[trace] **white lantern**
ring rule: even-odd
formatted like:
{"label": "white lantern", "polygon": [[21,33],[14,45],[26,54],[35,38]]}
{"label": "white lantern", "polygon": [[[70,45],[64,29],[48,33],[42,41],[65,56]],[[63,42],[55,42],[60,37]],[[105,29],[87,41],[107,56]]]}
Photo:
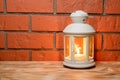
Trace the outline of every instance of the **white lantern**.
{"label": "white lantern", "polygon": [[64,34],[64,60],[63,64],[68,67],[77,68],[87,68],[91,67],[95,65],[94,58],[94,37],[95,31],[90,25],[85,23],[86,20],[88,16],[89,15],[85,12],[80,10],[78,11],[73,12],[70,16],[73,22],[73,23],[69,25],[63,30]]}

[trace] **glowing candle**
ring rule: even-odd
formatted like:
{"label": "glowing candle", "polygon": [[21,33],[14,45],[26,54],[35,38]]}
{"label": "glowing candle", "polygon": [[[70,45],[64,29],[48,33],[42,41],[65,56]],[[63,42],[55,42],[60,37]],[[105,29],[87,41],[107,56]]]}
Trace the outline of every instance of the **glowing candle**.
{"label": "glowing candle", "polygon": [[80,47],[77,45],[75,45],[75,49],[76,53],[75,56],[75,60],[85,60],[86,57],[85,54],[81,54],[81,47]]}

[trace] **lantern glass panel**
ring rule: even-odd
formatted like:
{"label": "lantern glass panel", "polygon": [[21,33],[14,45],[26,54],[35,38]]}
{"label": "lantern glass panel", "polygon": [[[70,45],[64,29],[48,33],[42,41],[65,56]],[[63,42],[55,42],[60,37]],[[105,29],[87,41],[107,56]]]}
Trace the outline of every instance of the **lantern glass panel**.
{"label": "lantern glass panel", "polygon": [[90,60],[94,58],[94,36],[93,35],[89,37],[89,58]]}
{"label": "lantern glass panel", "polygon": [[74,37],[74,60],[86,60],[86,38],[84,37]]}
{"label": "lantern glass panel", "polygon": [[70,47],[70,37],[69,36],[65,36],[65,47],[64,45],[65,49],[65,51],[64,49],[65,53],[64,55],[65,59],[71,60]]}

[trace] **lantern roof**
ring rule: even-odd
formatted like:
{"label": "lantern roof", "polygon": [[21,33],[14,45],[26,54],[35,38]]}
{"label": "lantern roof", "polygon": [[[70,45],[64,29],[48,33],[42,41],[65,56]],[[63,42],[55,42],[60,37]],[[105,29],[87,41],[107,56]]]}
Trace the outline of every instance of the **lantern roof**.
{"label": "lantern roof", "polygon": [[82,34],[95,33],[95,31],[92,26],[86,23],[85,23],[87,19],[88,15],[86,12],[79,10],[77,11],[76,11],[72,13],[71,14],[70,16],[73,22],[73,23],[68,25],[63,31],[65,33],[73,33]]}
{"label": "lantern roof", "polygon": [[69,25],[62,31],[65,33],[77,33],[81,34],[90,33],[94,33],[96,31],[92,28],[93,27],[88,24],[78,23],[74,23]]}
{"label": "lantern roof", "polygon": [[73,17],[71,16],[87,16],[89,15],[85,12],[81,10],[77,10],[79,11],[76,11],[70,14],[72,15],[69,16]]}

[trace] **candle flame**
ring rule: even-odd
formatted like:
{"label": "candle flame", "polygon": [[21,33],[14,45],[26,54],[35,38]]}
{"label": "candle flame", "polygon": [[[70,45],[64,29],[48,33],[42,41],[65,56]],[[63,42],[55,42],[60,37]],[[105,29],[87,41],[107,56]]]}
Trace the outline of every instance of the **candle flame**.
{"label": "candle flame", "polygon": [[81,47],[80,47],[77,45],[75,45],[76,53],[79,54],[80,54]]}
{"label": "candle flame", "polygon": [[80,46],[75,44],[75,49],[76,53],[75,56],[75,60],[85,60],[85,54],[81,54],[81,47],[78,47]]}
{"label": "candle flame", "polygon": [[76,54],[75,55],[81,56],[82,55],[81,52],[81,47],[78,46],[80,45],[75,44],[75,48]]}

